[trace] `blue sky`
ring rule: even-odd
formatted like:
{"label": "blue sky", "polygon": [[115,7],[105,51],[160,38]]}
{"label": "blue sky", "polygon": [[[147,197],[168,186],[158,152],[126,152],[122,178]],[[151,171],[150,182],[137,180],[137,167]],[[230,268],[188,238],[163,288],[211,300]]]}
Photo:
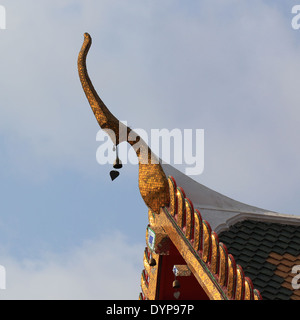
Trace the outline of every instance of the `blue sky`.
{"label": "blue sky", "polygon": [[0,30],[0,165],[1,189],[0,220],[0,264],[7,268],[7,290],[0,290],[0,299],[14,298],[121,299],[134,299],[138,297],[147,219],[147,209],[139,195],[137,166],[127,164],[122,168],[120,177],[111,183],[109,176],[111,165],[99,165],[96,160],[98,125],[85,98],[77,75],[77,56],[81,46],[84,32],[89,32],[94,40],[88,58],[89,73],[100,96],[115,115],[133,128],[143,128],[149,132],[153,128],[205,129],[205,166],[203,174],[192,178],[237,200],[282,213],[299,214],[300,202],[299,194],[300,154],[298,146],[300,132],[299,89],[300,60],[299,31],[291,28],[291,8],[298,1],[193,1],[167,0],[161,1],[131,0],[81,1],[69,0],[35,1],[1,0],[7,11],[7,30]]}

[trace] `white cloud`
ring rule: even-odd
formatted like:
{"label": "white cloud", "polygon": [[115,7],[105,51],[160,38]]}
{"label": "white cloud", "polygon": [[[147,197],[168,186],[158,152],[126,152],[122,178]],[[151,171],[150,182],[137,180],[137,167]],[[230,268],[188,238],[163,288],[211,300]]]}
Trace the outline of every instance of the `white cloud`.
{"label": "white cloud", "polygon": [[80,247],[75,248],[71,251],[59,254],[46,252],[41,256],[37,258],[30,258],[19,261],[7,254],[0,257],[0,264],[4,266],[6,270],[6,290],[0,290],[0,299],[108,299],[137,299],[140,291],[140,277],[143,266],[143,245],[128,243],[125,236],[119,233],[116,233],[105,237],[98,241],[88,241]]}

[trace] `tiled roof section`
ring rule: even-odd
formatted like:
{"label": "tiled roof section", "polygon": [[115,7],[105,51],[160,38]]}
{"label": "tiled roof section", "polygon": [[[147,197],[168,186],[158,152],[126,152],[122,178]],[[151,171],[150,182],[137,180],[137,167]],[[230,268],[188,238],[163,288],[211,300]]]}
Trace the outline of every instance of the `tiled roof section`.
{"label": "tiled roof section", "polygon": [[[283,300],[300,300],[300,284],[296,280],[300,278],[297,274],[300,270],[300,225],[289,225],[277,223],[273,223],[251,220],[245,220],[235,224],[226,231],[219,234],[219,239],[227,246],[228,250],[235,258],[237,263],[241,265],[246,276],[250,277],[254,285],[261,293],[263,299],[270,300],[278,299]],[[294,278],[294,286],[292,283]]]}
{"label": "tiled roof section", "polygon": [[186,197],[183,189],[177,186],[175,179],[170,175],[168,179],[169,184],[170,200],[170,205],[167,209],[177,225],[183,232],[186,238],[191,244],[201,259],[214,276],[216,280],[225,291],[228,299],[245,300],[262,300],[260,292],[253,286],[250,276],[244,276],[243,267],[236,263],[234,256],[227,249],[226,245],[219,241],[218,235],[212,230],[209,223],[201,217],[201,213],[196,209],[194,211],[193,203]]}

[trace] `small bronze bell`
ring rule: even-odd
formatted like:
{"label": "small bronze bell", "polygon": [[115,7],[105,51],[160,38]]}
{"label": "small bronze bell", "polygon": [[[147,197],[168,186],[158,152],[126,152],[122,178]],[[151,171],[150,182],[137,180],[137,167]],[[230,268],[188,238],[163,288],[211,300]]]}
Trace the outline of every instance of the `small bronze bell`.
{"label": "small bronze bell", "polygon": [[117,157],[113,165],[113,168],[118,169],[122,168],[122,163],[118,156]]}
{"label": "small bronze bell", "polygon": [[118,147],[116,146],[114,146],[114,151],[116,151],[116,159],[113,165],[113,168],[117,169],[121,169],[122,167],[122,163],[118,156]]}
{"label": "small bronze bell", "polygon": [[[121,169],[122,167],[122,163],[118,156],[118,150],[116,146],[115,147],[114,145],[113,150],[116,151],[116,159],[113,165],[113,168],[116,169]],[[118,177],[120,173],[118,171],[114,170],[110,171],[110,176],[112,181]]]}
{"label": "small bronze bell", "polygon": [[176,278],[173,282],[173,288],[176,289],[180,288],[180,283]]}
{"label": "small bronze bell", "polygon": [[149,265],[152,267],[156,265],[156,263],[155,259],[151,258],[149,262]]}

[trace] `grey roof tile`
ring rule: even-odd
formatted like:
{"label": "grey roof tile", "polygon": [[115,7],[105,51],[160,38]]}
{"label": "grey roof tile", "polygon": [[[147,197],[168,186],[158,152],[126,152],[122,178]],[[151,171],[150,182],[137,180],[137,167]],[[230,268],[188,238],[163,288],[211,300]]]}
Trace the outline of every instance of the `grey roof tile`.
{"label": "grey roof tile", "polygon": [[292,245],[288,248],[287,252],[294,256],[300,255],[299,254],[299,249],[294,248]]}
{"label": "grey roof tile", "polygon": [[274,271],[266,268],[262,268],[262,270],[260,272],[265,275],[268,276],[272,277],[274,275]]}
{"label": "grey roof tile", "polygon": [[271,292],[265,291],[264,296],[263,298],[267,300],[276,300],[276,298],[278,299],[276,295],[277,294],[275,294]]}
{"label": "grey roof tile", "polygon": [[267,233],[265,236],[265,240],[267,240],[271,242],[275,242],[277,239],[275,235],[274,237],[274,234]]}
{"label": "grey roof tile", "polygon": [[289,242],[289,247],[297,251],[298,253],[300,250],[300,244],[297,243],[292,240],[292,241]]}
{"label": "grey roof tile", "polygon": [[285,294],[282,294],[280,291],[277,295],[276,300],[288,300],[291,298]]}
{"label": "grey roof tile", "polygon": [[249,239],[249,244],[253,245],[255,248],[261,245],[261,241],[257,240],[255,237],[251,237],[253,238]]}
{"label": "grey roof tile", "polygon": [[294,238],[292,239],[293,241],[294,242],[298,244],[299,246],[300,244],[300,236],[296,236],[298,235],[292,237]]}
{"label": "grey roof tile", "polygon": [[288,245],[280,243],[276,243],[278,244],[274,245],[273,250],[271,250],[281,255],[283,255],[286,251],[286,250],[288,247]]}

